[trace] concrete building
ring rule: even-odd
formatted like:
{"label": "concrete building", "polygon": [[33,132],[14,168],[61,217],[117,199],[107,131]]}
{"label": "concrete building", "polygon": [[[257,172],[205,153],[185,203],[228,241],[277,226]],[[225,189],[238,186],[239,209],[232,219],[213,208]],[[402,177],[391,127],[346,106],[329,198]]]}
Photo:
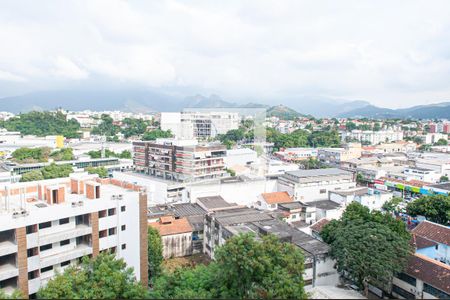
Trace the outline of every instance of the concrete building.
{"label": "concrete building", "polygon": [[183,182],[188,182],[225,177],[228,173],[225,171],[224,158],[226,155],[226,147],[220,144],[211,144],[199,145],[194,142],[187,144],[183,141],[171,139],[159,139],[155,142],[133,142],[133,159],[136,171],[158,178]]}
{"label": "concrete building", "polygon": [[342,161],[348,161],[348,160],[360,158],[362,151],[361,144],[357,143],[350,143],[345,145],[345,147],[341,148],[322,148],[318,150],[318,159],[323,163],[332,166],[338,167]]}
{"label": "concrete building", "polygon": [[278,209],[278,204],[292,202],[293,200],[289,193],[285,192],[272,192],[270,193],[262,193],[258,198],[254,205],[255,208],[263,210],[274,210]]}
{"label": "concrete building", "polygon": [[284,222],[273,218],[269,213],[247,208],[238,208],[219,211],[209,214],[205,218],[205,231],[204,252],[214,258],[214,249],[224,244],[230,237],[243,233],[252,233],[258,236],[273,234],[278,237],[281,241],[289,242],[299,247],[305,256],[305,268],[304,279],[306,287],[311,287],[323,285],[334,285],[338,283],[339,276],[337,272],[334,268],[334,261],[328,256],[329,250],[328,245],[290,226]]}
{"label": "concrete building", "polygon": [[423,221],[411,231],[413,238],[414,244],[416,248],[416,253],[424,255],[430,258],[441,262],[450,266],[450,227],[442,225],[428,221]]}
{"label": "concrete building", "polygon": [[185,111],[181,112],[161,112],[161,130],[169,130],[179,139],[202,139],[213,138],[220,134],[224,134],[230,130],[234,129],[238,129],[240,120],[238,113],[230,112],[203,112]]}
{"label": "concrete building", "polygon": [[224,159],[225,166],[232,169],[237,166],[248,166],[257,162],[257,155],[256,151],[253,150],[248,148],[241,148],[239,149],[235,149],[227,150]]}
{"label": "concrete building", "polygon": [[347,190],[329,191],[329,199],[334,202],[338,203],[345,207],[349,204],[354,201],[359,203],[362,205],[367,207],[371,210],[381,210],[383,204],[392,199],[393,195],[392,193],[384,190],[383,190],[364,187],[360,188],[356,188]]}
{"label": "concrete building", "polygon": [[290,171],[279,177],[277,183],[277,187],[278,191],[285,191],[294,196],[294,201],[300,201],[306,203],[319,200],[327,200],[329,191],[344,189],[349,189],[355,187],[356,183],[354,178],[354,174],[348,171],[334,168],[327,169],[320,169],[304,170]]}
{"label": "concrete building", "polygon": [[353,130],[351,131],[344,131],[341,133],[342,141],[353,141],[355,140],[364,143],[372,145],[376,145],[382,143],[392,142],[399,141],[403,140],[403,131],[398,130],[391,130],[371,131]]}
{"label": "concrete building", "polygon": [[441,139],[448,140],[448,134],[436,133],[426,133],[428,134],[417,136],[422,139],[422,143],[427,144],[433,144],[440,140]]}
{"label": "concrete building", "polygon": [[68,266],[75,263],[83,256],[95,256],[104,251],[112,251],[118,257],[124,259],[128,266],[133,267],[136,277],[143,285],[147,287],[147,236],[146,195],[139,187],[129,183],[99,179],[96,175],[74,174],[69,178],[65,178],[3,185],[0,194],[5,200],[0,207],[0,287],[7,293],[19,288],[25,295],[33,297],[40,287],[45,285],[57,272],[61,272]]}
{"label": "concrete building", "polygon": [[439,182],[441,175],[438,171],[431,169],[416,167],[406,167],[403,172],[406,176],[406,180],[418,180],[426,182],[435,183]]}
{"label": "concrete building", "polygon": [[312,159],[316,159],[318,155],[318,149],[316,148],[287,148],[280,151],[274,153],[274,155],[284,161],[289,162],[296,162],[304,160]]}

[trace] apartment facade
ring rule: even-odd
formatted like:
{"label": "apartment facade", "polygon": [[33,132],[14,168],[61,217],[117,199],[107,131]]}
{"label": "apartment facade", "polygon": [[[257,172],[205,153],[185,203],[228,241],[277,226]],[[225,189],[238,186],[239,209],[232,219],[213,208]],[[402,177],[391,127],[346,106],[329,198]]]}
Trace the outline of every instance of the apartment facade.
{"label": "apartment facade", "polygon": [[7,294],[18,288],[32,299],[40,287],[44,286],[57,272],[61,273],[67,266],[75,263],[85,256],[95,256],[104,251],[115,253],[118,258],[123,258],[127,265],[134,268],[136,278],[146,286],[148,281],[147,274],[147,235],[146,194],[138,187],[131,184],[107,179],[102,181],[95,175],[89,175],[85,174],[75,174],[70,178],[66,178],[5,185],[0,195],[5,199],[0,208],[0,286]]}
{"label": "apartment facade", "polygon": [[199,180],[220,178],[226,175],[224,160],[226,154],[226,150],[225,146],[217,144],[201,145],[180,145],[179,141],[170,139],[164,140],[165,139],[154,142],[133,142],[133,147],[134,157],[133,161],[136,171],[152,176],[163,179],[184,182],[199,181]]}
{"label": "apartment facade", "polygon": [[220,134],[224,134],[228,131],[234,129],[238,129],[240,120],[238,113],[228,112],[191,112],[185,111],[181,112],[161,112],[161,130],[170,130],[174,134],[176,138],[185,139],[193,139],[191,138],[202,139],[213,138]]}
{"label": "apartment facade", "polygon": [[329,169],[305,170],[290,171],[279,177],[277,181],[277,187],[278,191],[285,191],[294,197],[294,201],[309,202],[328,199],[328,192],[336,190],[354,188],[356,184],[353,173],[351,172],[335,168],[327,168]]}
{"label": "apartment facade", "polygon": [[393,130],[371,131],[353,130],[351,131],[342,131],[341,136],[343,141],[351,141],[355,140],[363,143],[367,143],[372,145],[376,145],[382,143],[399,141],[403,140],[403,131],[397,130]]}

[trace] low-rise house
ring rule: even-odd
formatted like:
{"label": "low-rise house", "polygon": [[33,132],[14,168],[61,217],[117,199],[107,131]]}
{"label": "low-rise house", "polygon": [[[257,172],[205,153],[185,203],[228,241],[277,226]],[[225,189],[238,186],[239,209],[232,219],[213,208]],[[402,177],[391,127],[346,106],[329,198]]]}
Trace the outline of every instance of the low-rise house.
{"label": "low-rise house", "polygon": [[313,224],[309,227],[310,231],[310,235],[311,235],[315,238],[322,240],[320,234],[325,225],[329,224],[330,222],[331,221],[325,218],[322,218],[315,223]]}
{"label": "low-rise house", "polygon": [[216,195],[217,196],[213,196],[201,197],[197,198],[196,203],[208,213],[209,212],[213,212],[219,210],[228,209],[234,207],[242,207],[234,203],[229,203],[226,201],[220,196]]}
{"label": "low-rise house", "polygon": [[290,196],[288,192],[273,192],[269,193],[262,193],[258,198],[254,206],[258,209],[266,210],[270,210],[272,211],[277,209],[279,204],[284,203],[288,203],[293,201],[292,197]]}
{"label": "low-rise house", "polygon": [[412,230],[413,238],[415,239],[416,253],[421,254],[446,264],[450,266],[450,227],[449,227],[428,221],[423,221],[417,226]]}
{"label": "low-rise house", "polygon": [[381,210],[383,204],[393,198],[393,194],[387,191],[373,188],[361,187],[363,188],[356,188],[347,190],[331,191],[329,193],[329,199],[334,202],[342,204],[343,206],[347,206],[349,204],[354,201],[359,203],[362,205],[367,207],[371,210]]}
{"label": "low-rise house", "polygon": [[278,211],[283,214],[283,220],[289,223],[298,222],[302,222],[306,224],[311,224],[315,219],[315,207],[299,202],[290,202],[286,203],[282,203],[278,204]]}
{"label": "low-rise house", "polygon": [[150,222],[149,225],[150,226],[157,229],[161,235],[163,246],[163,257],[167,259],[168,258],[185,256],[192,255],[193,250],[192,243],[192,237],[193,229],[186,217],[184,218],[176,219],[172,216],[166,216],[159,218],[159,221],[155,222]]}

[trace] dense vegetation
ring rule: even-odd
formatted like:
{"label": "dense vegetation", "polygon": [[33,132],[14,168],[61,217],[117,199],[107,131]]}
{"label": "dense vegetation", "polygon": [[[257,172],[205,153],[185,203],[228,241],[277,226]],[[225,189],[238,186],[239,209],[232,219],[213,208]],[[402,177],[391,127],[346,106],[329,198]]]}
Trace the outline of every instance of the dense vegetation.
{"label": "dense vegetation", "polygon": [[140,119],[132,118],[125,118],[122,122],[122,127],[118,126],[113,123],[113,119],[107,114],[103,114],[101,117],[101,121],[100,124],[92,129],[92,133],[94,134],[107,136],[109,140],[114,140],[114,136],[115,138],[117,133],[122,133],[126,139],[132,136],[137,136],[142,135],[146,133],[147,127],[151,125],[151,122]]}
{"label": "dense vegetation", "polygon": [[393,275],[403,270],[411,250],[409,245],[410,235],[403,222],[395,219],[388,213],[384,213],[377,211],[371,211],[366,207],[356,202],[352,202],[346,209],[342,216],[339,220],[333,220],[325,226],[321,233],[323,240],[331,246],[331,255],[336,261],[337,270],[342,274],[355,281],[358,286],[365,289],[366,294],[369,283],[379,287],[387,287],[392,279]]}
{"label": "dense vegetation", "polygon": [[[108,149],[105,149],[105,158],[114,157],[126,159],[131,159],[132,157],[131,152],[128,150],[124,150],[120,153],[117,153]],[[101,158],[101,150],[93,150],[88,152],[88,155],[93,159]]]}
{"label": "dense vegetation", "polygon": [[75,138],[79,137],[80,124],[75,119],[68,120],[64,114],[60,112],[40,112],[34,111],[29,113],[21,114],[8,120],[0,122],[0,126],[10,131],[18,131],[24,135],[35,135],[39,136],[56,135],[62,135],[68,138]]}
{"label": "dense vegetation", "polygon": [[127,267],[123,259],[116,259],[114,254],[100,254],[95,258],[83,257],[82,261],[79,265],[67,267],[63,273],[58,275],[49,281],[47,285],[39,290],[38,294],[38,298],[47,299],[143,299],[148,297],[147,289],[134,279],[133,269]]}
{"label": "dense vegetation", "polygon": [[266,135],[268,141],[274,143],[275,150],[282,148],[301,147],[338,147],[341,143],[340,137],[338,132],[334,130],[328,131],[318,131],[308,132],[308,131],[299,129],[287,134],[283,134],[276,130],[271,128],[267,128]]}
{"label": "dense vegetation", "polygon": [[152,287],[155,277],[156,278],[161,274],[162,270],[161,265],[163,261],[163,247],[161,237],[158,230],[154,228],[149,226],[148,229],[148,273],[149,283]]}
{"label": "dense vegetation", "polygon": [[107,178],[108,176],[108,170],[104,167],[89,167],[85,170],[90,174],[95,174],[99,175],[100,178]]}
{"label": "dense vegetation", "polygon": [[73,171],[73,170],[72,166],[68,165],[58,165],[53,163],[49,165],[40,170],[34,170],[23,174],[20,180],[22,182],[38,180],[58,178],[68,177]]}
{"label": "dense vegetation", "polygon": [[158,138],[169,138],[173,137],[173,135],[170,130],[165,131],[160,129],[157,129],[143,133],[142,140],[147,141],[155,140]]}
{"label": "dense vegetation", "polygon": [[304,259],[300,249],[291,243],[282,243],[273,235],[264,236],[260,241],[250,234],[231,237],[225,244],[217,249],[215,253],[216,260],[207,265],[201,265],[191,268],[179,268],[172,273],[164,272],[154,280],[154,286],[149,296],[156,298],[241,298],[253,299],[260,298],[289,298],[302,299],[306,298],[303,281]]}
{"label": "dense vegetation", "polygon": [[108,136],[108,137],[115,136],[120,131],[120,127],[116,125],[113,124],[113,118],[106,114],[102,114],[101,116],[101,120],[100,124],[92,129],[92,134]]}
{"label": "dense vegetation", "polygon": [[446,226],[450,225],[450,196],[440,195],[433,195],[429,196],[424,196],[413,201],[408,204],[406,208],[406,212],[410,215],[414,217],[420,215],[426,217],[427,220],[441,224]]}
{"label": "dense vegetation", "polygon": [[24,147],[16,150],[11,154],[14,161],[21,163],[26,163],[47,162],[50,158],[56,161],[65,161],[74,159],[73,149],[69,148],[65,148],[58,150],[52,152],[51,148],[47,147],[43,147],[31,148]]}

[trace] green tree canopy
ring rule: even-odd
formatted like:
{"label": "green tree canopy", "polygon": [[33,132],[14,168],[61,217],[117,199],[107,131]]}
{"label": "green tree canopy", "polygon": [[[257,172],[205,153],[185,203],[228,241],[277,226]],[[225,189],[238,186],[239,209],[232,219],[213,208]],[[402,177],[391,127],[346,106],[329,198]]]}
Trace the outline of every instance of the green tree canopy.
{"label": "green tree canopy", "polygon": [[442,138],[438,140],[434,145],[439,146],[446,146],[448,145],[448,141],[446,139],[442,139]]}
{"label": "green tree canopy", "polygon": [[50,154],[50,158],[54,159],[56,161],[64,161],[73,160],[75,159],[72,148],[62,148],[64,149],[57,150],[53,152]]}
{"label": "green tree canopy", "polygon": [[[128,150],[124,150],[120,153],[117,153],[108,149],[105,149],[105,156],[106,158],[113,157],[128,159],[131,159],[132,157],[131,152]],[[102,158],[101,157],[101,150],[92,150],[87,153],[92,159]]]}
{"label": "green tree canopy", "polygon": [[108,175],[108,171],[105,167],[101,166],[103,167],[90,167],[86,168],[87,172],[90,174],[95,174],[99,175],[100,178],[106,178],[110,175]]}
{"label": "green tree canopy", "polygon": [[51,152],[51,148],[47,147],[43,147],[31,148],[23,147],[18,149],[17,149],[11,154],[14,161],[16,161],[22,163],[47,162],[48,158]]}
{"label": "green tree canopy", "polygon": [[161,266],[163,259],[163,247],[161,237],[157,229],[152,227],[148,227],[148,276],[150,283],[154,282],[155,278],[161,274],[162,270]]}
{"label": "green tree canopy", "polygon": [[207,266],[202,265],[189,269],[179,269],[172,273],[165,273],[156,279],[151,296],[158,298],[263,298],[267,299],[280,298],[292,298],[301,299],[306,298],[303,281],[304,259],[300,249],[293,244],[280,242],[274,235],[265,236],[260,240],[255,239],[250,233],[230,238],[224,245],[218,248],[215,254],[216,260]]}
{"label": "green tree canopy", "polygon": [[68,165],[58,165],[54,163],[44,167],[41,171],[44,178],[45,179],[49,179],[67,177],[73,172],[73,170],[72,166]]}
{"label": "green tree canopy", "polygon": [[92,134],[108,136],[107,137],[115,136],[118,133],[120,132],[120,127],[116,125],[113,124],[113,119],[107,114],[102,114],[101,117],[101,123],[97,126],[92,129]]}
{"label": "green tree canopy", "polygon": [[397,211],[396,210],[399,204],[403,202],[403,199],[400,197],[393,197],[392,199],[384,203],[382,207],[384,211],[391,212]]}
{"label": "green tree canopy", "polygon": [[133,269],[127,267],[123,259],[116,259],[114,255],[110,254],[100,254],[95,258],[91,259],[84,257],[81,263],[75,266],[71,266],[64,270],[64,273],[58,275],[49,281],[47,285],[39,290],[38,294],[38,298],[47,299],[140,299],[149,297],[147,291],[134,277]]}
{"label": "green tree canopy", "polygon": [[40,170],[32,170],[34,171],[30,171],[23,174],[22,175],[20,179],[21,182],[26,182],[33,181],[42,180],[45,178]]}
{"label": "green tree canopy", "polygon": [[336,260],[337,270],[346,275],[357,283],[361,288],[365,287],[367,293],[367,288],[368,282],[380,287],[387,287],[394,274],[402,271],[411,250],[409,245],[410,235],[407,231],[404,223],[395,219],[389,214],[376,211],[371,211],[366,207],[354,201],[348,206],[342,216],[339,220],[333,220],[323,228],[321,235],[323,240],[331,246],[331,256]]}
{"label": "green tree canopy", "polygon": [[169,138],[173,137],[173,135],[170,130],[165,131],[160,129],[157,129],[143,133],[142,140],[146,141],[155,140],[158,138]]}
{"label": "green tree canopy", "polygon": [[409,203],[406,208],[406,212],[410,215],[414,217],[420,215],[426,217],[427,220],[441,224],[446,226],[450,225],[450,196],[440,195],[431,195],[429,196],[424,196],[420,198],[416,199]]}
{"label": "green tree canopy", "polygon": [[4,290],[0,289],[0,299],[25,299],[28,297],[24,297],[23,294],[20,290],[14,290],[11,294],[7,294]]}
{"label": "green tree canopy", "polygon": [[124,135],[126,139],[127,138],[131,136],[141,135],[145,133],[147,128],[150,124],[150,121],[145,121],[141,119],[129,118],[125,118],[122,122],[124,126],[121,130],[121,131]]}
{"label": "green tree canopy", "polygon": [[3,127],[10,131],[18,131],[25,135],[35,135],[39,136],[56,135],[62,135],[68,138],[75,138],[79,137],[80,124],[75,119],[68,120],[62,112],[43,112],[33,111],[25,114],[21,114],[5,121],[0,122],[0,127]]}

